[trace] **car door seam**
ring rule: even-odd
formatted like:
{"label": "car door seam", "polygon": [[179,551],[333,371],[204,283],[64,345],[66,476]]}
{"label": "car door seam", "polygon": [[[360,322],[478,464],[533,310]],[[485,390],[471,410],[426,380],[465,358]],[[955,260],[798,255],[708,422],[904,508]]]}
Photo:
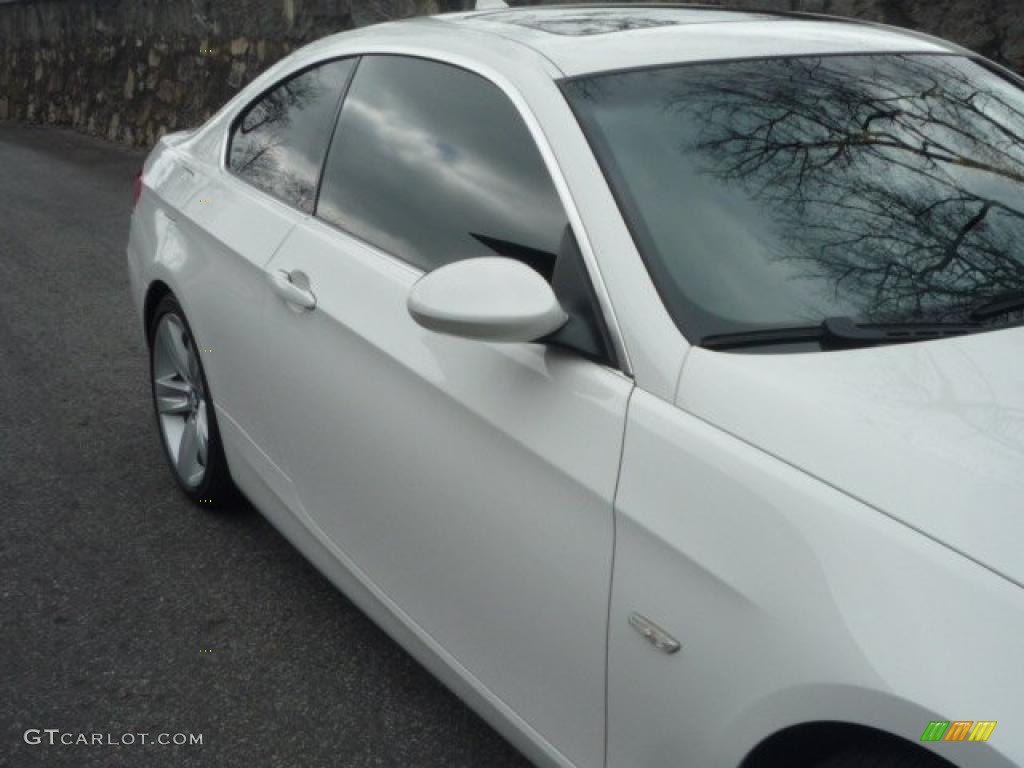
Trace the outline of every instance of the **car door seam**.
{"label": "car door seam", "polygon": [[636,387],[634,382],[626,397],[621,434],[617,472],[611,500],[612,541],[607,602],[606,622],[604,683],[605,695],[604,718],[604,767],[608,768],[610,719],[609,714],[611,700],[610,683],[611,649],[611,635],[616,556],[618,532],[618,517],[617,504],[623,469],[631,403]]}

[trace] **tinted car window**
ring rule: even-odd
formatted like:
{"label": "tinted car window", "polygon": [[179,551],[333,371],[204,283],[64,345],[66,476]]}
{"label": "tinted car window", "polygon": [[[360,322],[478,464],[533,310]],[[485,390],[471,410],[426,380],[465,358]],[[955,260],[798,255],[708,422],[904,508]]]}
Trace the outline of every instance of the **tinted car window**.
{"label": "tinted car window", "polygon": [[232,135],[229,163],[230,170],[255,186],[306,212],[313,212],[317,182],[342,92],[354,67],[354,58],[330,62],[302,73],[279,85],[248,108],[236,125]]}
{"label": "tinted car window", "polygon": [[425,270],[464,258],[496,254],[521,259],[549,276],[568,222],[540,153],[515,107],[498,88],[481,77],[455,67],[425,60],[391,56],[375,56],[362,59],[345,101],[327,163],[316,215]]}
{"label": "tinted car window", "polygon": [[[1024,90],[973,61],[956,56],[860,55],[790,58],[679,66],[604,75],[572,81],[563,86],[594,145],[660,292],[681,328],[696,340],[710,335],[816,324],[829,317],[847,317],[861,323],[963,323],[977,319],[979,303],[1024,293]],[[1011,316],[1003,312],[992,323],[1005,323]]]}

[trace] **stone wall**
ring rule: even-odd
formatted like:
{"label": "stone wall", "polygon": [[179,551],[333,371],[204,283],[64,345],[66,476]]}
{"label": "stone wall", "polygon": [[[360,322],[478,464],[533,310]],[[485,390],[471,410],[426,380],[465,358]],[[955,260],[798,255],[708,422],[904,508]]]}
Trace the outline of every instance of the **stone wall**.
{"label": "stone wall", "polygon": [[[162,133],[200,123],[239,88],[279,57],[311,40],[352,27],[415,14],[459,10],[472,4],[470,0],[19,0],[0,2],[0,118],[66,125],[116,141],[142,146],[151,146]],[[869,18],[928,31],[954,40],[1024,71],[1024,4],[1013,0],[761,0],[726,0],[725,4],[827,12]]]}
{"label": "stone wall", "polygon": [[149,147],[165,132],[197,125],[253,77],[289,51],[322,36],[356,26],[409,15],[459,9],[461,3],[444,0],[27,0],[0,5],[0,118],[66,125],[115,141]]}

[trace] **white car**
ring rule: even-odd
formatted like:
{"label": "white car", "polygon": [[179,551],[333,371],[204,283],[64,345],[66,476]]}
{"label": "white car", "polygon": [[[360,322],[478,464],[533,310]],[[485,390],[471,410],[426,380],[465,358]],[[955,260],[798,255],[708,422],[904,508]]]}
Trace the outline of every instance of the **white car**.
{"label": "white car", "polygon": [[324,38],[274,65],[197,130],[165,137],[144,164],[127,248],[133,295],[149,343],[157,421],[176,480],[194,501],[216,505],[238,489],[345,593],[538,765],[586,768],[1014,766],[1024,764],[1024,93],[1015,75],[950,43],[885,27],[812,17],[695,8],[585,7],[475,11],[392,23]]}

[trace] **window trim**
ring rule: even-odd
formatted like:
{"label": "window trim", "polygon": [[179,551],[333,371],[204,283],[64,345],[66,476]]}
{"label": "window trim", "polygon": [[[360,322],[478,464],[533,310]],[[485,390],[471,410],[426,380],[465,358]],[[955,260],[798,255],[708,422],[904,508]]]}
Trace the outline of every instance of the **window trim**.
{"label": "window trim", "polygon": [[342,90],[330,130],[327,143],[319,169],[315,189],[312,210],[309,214],[310,218],[319,218],[316,214],[319,204],[322,187],[329,157],[337,133],[341,115],[350,90],[364,57],[360,55],[355,58],[355,63],[349,76]]}
{"label": "window trim", "polygon": [[[230,121],[226,130],[221,161],[221,169],[248,187],[284,205],[293,211],[305,216],[311,216],[316,207],[325,164],[341,110],[362,56],[356,54],[331,57],[308,64],[288,73],[265,88],[239,108]],[[303,210],[290,201],[270,191],[257,186],[231,168],[230,164],[233,141],[241,123],[253,108],[271,93],[291,81],[311,71],[328,65],[335,62],[354,59],[354,65],[341,89],[330,126],[330,133],[315,183],[313,205],[313,210],[308,212]]]}

